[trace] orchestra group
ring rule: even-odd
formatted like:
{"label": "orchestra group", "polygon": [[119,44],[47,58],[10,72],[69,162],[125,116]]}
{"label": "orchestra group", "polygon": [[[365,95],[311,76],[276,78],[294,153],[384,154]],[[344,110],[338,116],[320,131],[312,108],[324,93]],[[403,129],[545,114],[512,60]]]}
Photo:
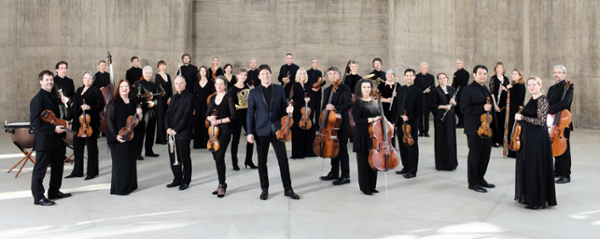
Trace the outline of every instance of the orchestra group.
{"label": "orchestra group", "polygon": [[[189,148],[206,149],[212,153],[219,183],[213,194],[220,198],[226,194],[226,155],[229,147],[232,168],[239,171],[238,148],[243,128],[247,138],[244,167],[258,170],[262,201],[268,199],[269,182],[267,164],[269,146],[273,148],[279,167],[285,195],[293,199],[300,199],[292,187],[286,144],[291,140],[291,158],[320,157],[330,159],[331,170],[319,180],[331,180],[333,185],[350,184],[349,140],[356,155],[359,190],[366,195],[377,193],[377,172],[402,167],[396,173],[408,179],[417,177],[419,158],[419,137],[429,137],[430,113],[433,119],[435,170],[453,171],[458,167],[456,135],[457,128],[464,128],[468,146],[467,167],[468,189],[482,193],[496,186],[484,179],[493,147],[503,147],[503,157],[516,158],[515,181],[515,200],[533,209],[557,205],[554,183],[570,183],[570,155],[569,132],[572,127],[569,111],[573,97],[573,84],[566,80],[567,69],[560,64],[553,68],[554,83],[544,95],[541,79],[535,76],[525,77],[520,69],[513,69],[508,79],[503,62],[496,63],[487,86],[488,68],[482,65],[475,66],[472,72],[473,81],[469,83],[470,74],[458,59],[452,81],[446,73],[432,75],[426,62],[421,63],[418,72],[411,68],[404,69],[399,77],[394,69],[382,70],[382,61],[379,57],[372,60],[373,71],[363,77],[358,75],[359,63],[351,59],[343,72],[333,65],[322,72],[317,59],[312,59],[308,70],[293,63],[293,55],[288,53],[278,73],[279,84],[272,84],[270,66],[265,64],[259,66],[255,58],[250,61],[250,69],[234,70],[231,64],[220,67],[218,57],[214,57],[211,65],[198,67],[191,64],[191,55],[185,54],[174,78],[166,72],[166,61],[159,60],[153,82],[153,66],[139,67],[139,58],[134,56],[124,79],[116,81],[106,68],[111,65],[111,59],[98,61],[96,74],[89,70],[75,76],[83,81],[83,86],[75,89],[73,80],[67,77],[68,62],[62,61],[56,64],[56,74],[46,69],[39,74],[40,91],[32,99],[30,105],[30,122],[35,131],[36,162],[32,175],[32,194],[36,205],[50,206],[56,203],[52,200],[72,196],[60,191],[66,150],[62,138],[67,134],[73,134],[74,164],[73,171],[65,177],[92,180],[98,176],[98,138],[105,136],[112,160],[111,195],[127,195],[137,189],[136,163],[146,157],[160,157],[153,150],[156,144],[167,145],[173,178],[166,186],[182,191],[188,188],[192,179],[192,161]],[[42,182],[49,164],[51,168],[49,189],[46,198]],[[87,173],[84,173],[84,147],[87,147]],[[257,165],[252,161],[255,143],[258,158]],[[532,95],[531,99],[524,103],[526,90]]]}

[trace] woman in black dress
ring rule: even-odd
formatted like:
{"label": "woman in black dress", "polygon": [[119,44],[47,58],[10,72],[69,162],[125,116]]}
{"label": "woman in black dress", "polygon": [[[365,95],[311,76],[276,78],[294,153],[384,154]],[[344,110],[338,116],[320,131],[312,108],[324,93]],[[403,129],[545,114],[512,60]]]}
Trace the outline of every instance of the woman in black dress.
{"label": "woman in black dress", "polygon": [[[234,170],[240,170],[237,164],[238,160],[237,153],[238,155],[238,149],[241,133],[243,127],[245,132],[248,132],[246,122],[247,106],[244,108],[236,108],[238,116],[232,124],[232,137],[231,150],[232,162]],[[250,90],[249,85],[245,84],[244,83],[247,77],[247,71],[244,69],[240,69],[237,77],[239,80],[236,84],[230,87],[229,88],[230,96],[233,98],[235,106],[240,104],[238,96],[238,93],[244,90]],[[252,160],[253,152],[253,145],[247,142],[246,147],[246,154],[244,164],[245,168],[257,169],[257,166],[253,164]]]}
{"label": "woman in black dress", "polygon": [[208,79],[215,81],[216,76],[224,75],[223,69],[219,66],[219,59],[218,57],[214,57],[210,68],[208,68],[207,75]]}
{"label": "woman in black dress", "polygon": [[544,208],[548,206],[557,206],[555,191],[555,186],[553,174],[553,156],[546,122],[548,111],[548,101],[542,90],[542,83],[540,78],[533,76],[528,78],[527,83],[527,87],[532,96],[530,100],[523,109],[522,114],[515,114],[515,120],[519,121],[522,127],[521,140],[521,150],[517,152],[516,167],[515,190],[515,200],[519,202],[527,205],[526,208],[533,209]]}
{"label": "woman in black dress", "polygon": [[170,75],[166,73],[166,62],[162,60],[158,62],[157,66],[159,70],[155,77],[155,82],[160,93],[165,93],[165,96],[158,96],[157,114],[156,143],[159,144],[167,144],[166,136],[165,121],[165,115],[168,107],[168,103],[173,94],[172,88],[172,84]]}
{"label": "woman in black dress", "polygon": [[[315,129],[318,127],[312,127],[309,129],[302,129],[298,126],[302,116],[302,108],[309,105],[308,104],[312,99],[308,96],[312,90],[312,86],[307,84],[308,78],[307,72],[304,68],[300,68],[296,74],[295,82],[292,86],[289,96],[293,100],[295,105],[293,115],[293,123],[291,127],[292,136],[291,143],[292,146],[291,159],[301,159],[307,157],[315,157],[316,155],[311,147],[315,137]],[[311,109],[311,113],[308,120],[312,119],[315,109]]]}
{"label": "woman in black dress", "polygon": [[[143,120],[141,108],[136,108],[136,104],[132,99],[131,86],[127,80],[120,80],[116,86],[113,95],[113,99],[108,104],[106,108],[105,118],[106,124],[106,136],[108,145],[111,152],[112,164],[112,173],[110,194],[119,195],[127,195],[137,188],[136,156],[137,148],[137,144],[136,139],[129,141],[118,135],[119,130],[126,126],[128,117],[137,114],[137,119]],[[134,130],[134,135],[141,135],[140,131],[141,127],[136,127]],[[143,122],[138,123],[143,124]]]}
{"label": "woman in black dress", "polygon": [[73,131],[78,132],[81,126],[79,118],[82,114],[84,109],[86,114],[89,114],[91,119],[88,123],[92,130],[92,135],[88,137],[86,134],[73,136],[73,145],[75,158],[73,172],[64,178],[83,177],[84,151],[84,147],[87,146],[88,152],[88,159],[87,176],[84,180],[89,180],[95,178],[99,174],[98,155],[98,146],[97,141],[99,134],[100,119],[99,112],[103,110],[105,105],[103,96],[100,90],[95,86],[93,86],[94,78],[93,72],[88,70],[83,75],[83,86],[77,89],[76,94],[73,95],[72,115],[74,116],[72,127]]}
{"label": "woman in black dress", "polygon": [[198,81],[194,85],[194,90],[193,94],[196,100],[194,114],[193,126],[194,132],[194,139],[193,148],[196,149],[206,148],[208,139],[208,130],[205,126],[205,114],[208,105],[207,100],[208,96],[214,92],[214,85],[213,81],[208,78],[206,74],[208,69],[204,66],[201,66],[198,72]]}
{"label": "woman in black dress", "polygon": [[492,95],[492,99],[494,107],[496,113],[493,117],[492,127],[493,133],[493,138],[492,145],[495,147],[499,147],[503,145],[504,133],[504,127],[506,111],[505,107],[507,102],[507,87],[509,84],[509,80],[504,74],[506,70],[502,62],[498,62],[494,68],[495,75],[490,78],[489,89]]}
{"label": "woman in black dress", "polygon": [[353,108],[352,113],[356,123],[353,136],[353,152],[356,152],[359,189],[366,195],[372,195],[372,193],[379,193],[376,189],[377,177],[377,172],[371,168],[368,160],[369,156],[369,151],[372,147],[373,143],[368,130],[370,123],[380,119],[380,114],[378,107],[378,103],[373,94],[373,84],[370,80],[362,79],[357,83],[354,91],[356,98]]}
{"label": "woman in black dress", "polygon": [[435,141],[434,142],[435,166],[436,170],[445,170],[450,171],[455,170],[458,164],[457,159],[456,128],[456,120],[454,112],[454,107],[456,106],[456,102],[453,98],[456,90],[452,87],[447,85],[448,79],[447,75],[444,73],[439,73],[437,77],[439,85],[431,91],[432,103],[430,107],[434,116]]}
{"label": "woman in black dress", "polygon": [[223,74],[226,78],[228,82],[227,85],[230,86],[234,85],[237,83],[237,79],[235,75],[233,75],[233,69],[231,64],[226,64],[223,69],[224,70],[224,74]]}
{"label": "woman in black dress", "polygon": [[[223,76],[218,76],[215,81],[216,94],[210,98],[208,108],[206,112],[206,116],[211,126],[214,125],[220,128],[220,134],[217,136],[220,143],[220,148],[217,152],[212,152],[214,160],[215,160],[219,184],[217,190],[212,193],[220,198],[224,197],[227,188],[226,179],[226,175],[225,156],[230,139],[232,130],[230,122],[234,121],[236,118],[236,112],[233,97],[226,91],[227,79]],[[212,116],[215,109],[217,112],[216,116]]]}
{"label": "woman in black dress", "polygon": [[[386,81],[378,85],[377,88],[381,94],[382,99],[381,99],[385,117],[392,120],[392,113],[390,109],[390,103],[393,102],[397,94],[395,91],[402,85],[396,82],[396,78],[394,70],[390,68],[386,72]],[[395,137],[392,140],[392,145],[396,148],[395,141],[396,143]]]}
{"label": "woman in black dress", "polygon": [[[514,126],[515,118],[514,118],[519,109],[519,107],[524,105],[524,101],[526,90],[525,88],[523,74],[521,70],[515,69],[512,72],[512,78],[511,82],[507,87],[510,93],[510,108],[508,116],[509,118],[508,128],[509,138]],[[508,149],[508,153],[507,157],[516,158],[516,152]]]}

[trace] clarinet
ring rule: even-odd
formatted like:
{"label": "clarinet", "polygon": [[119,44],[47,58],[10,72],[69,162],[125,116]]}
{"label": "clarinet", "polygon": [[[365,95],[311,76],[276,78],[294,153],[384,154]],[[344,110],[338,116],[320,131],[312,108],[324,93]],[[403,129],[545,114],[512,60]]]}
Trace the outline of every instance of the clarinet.
{"label": "clarinet", "polygon": [[[441,121],[444,121],[446,115],[449,111],[449,109],[447,109],[444,113],[441,118]],[[451,100],[456,98],[456,96],[458,92],[459,91],[461,86],[459,86],[456,91],[452,98],[451,99]],[[454,105],[451,105],[451,109],[453,106]]]}

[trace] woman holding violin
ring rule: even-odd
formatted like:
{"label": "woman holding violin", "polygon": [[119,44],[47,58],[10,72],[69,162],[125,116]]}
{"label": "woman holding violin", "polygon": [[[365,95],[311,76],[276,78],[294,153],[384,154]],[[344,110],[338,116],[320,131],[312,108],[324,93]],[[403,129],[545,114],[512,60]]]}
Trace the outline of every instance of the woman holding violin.
{"label": "woman holding violin", "polygon": [[72,126],[72,130],[79,133],[73,136],[73,144],[75,158],[73,172],[64,178],[83,177],[84,146],[87,146],[88,152],[87,176],[84,180],[89,180],[98,176],[99,169],[98,162],[98,145],[97,141],[99,134],[100,118],[99,113],[105,108],[104,99],[101,92],[97,87],[93,85],[94,80],[94,76],[93,72],[88,70],[83,73],[83,86],[77,89],[76,94],[73,95],[73,101],[72,114],[74,118]]}
{"label": "woman holding violin", "polygon": [[439,84],[437,88],[432,89],[431,95],[432,101],[431,107],[434,118],[435,139],[434,143],[435,165],[436,170],[443,170],[450,171],[455,170],[458,164],[457,159],[456,128],[456,121],[454,108],[456,105],[455,97],[456,92],[453,87],[447,85],[448,79],[447,75],[444,73],[438,73],[437,78]]}
{"label": "woman holding violin", "polygon": [[[158,100],[157,107],[157,115],[156,138],[156,144],[167,144],[165,124],[162,123],[165,122],[165,117],[170,99],[173,96],[172,83],[170,75],[166,73],[166,62],[162,60],[157,63],[157,66],[159,71],[155,77],[155,81],[159,92],[163,92],[166,93],[162,96],[157,96]],[[193,92],[189,92],[190,94]]]}
{"label": "woman holding violin", "polygon": [[[220,198],[224,197],[227,186],[226,182],[225,163],[225,156],[232,132],[232,128],[230,122],[234,121],[236,117],[236,110],[234,104],[234,100],[231,94],[227,93],[227,79],[223,76],[217,76],[214,85],[216,90],[216,94],[210,98],[208,108],[206,112],[206,119],[209,123],[209,126],[213,132],[216,132],[218,126],[218,135],[211,136],[210,140],[217,140],[219,147],[211,149],[216,166],[219,184],[217,190],[212,193],[215,194]],[[216,116],[214,113],[216,110]]]}
{"label": "woman holding violin", "polygon": [[[394,70],[390,68],[386,72],[386,80],[383,84],[379,84],[377,88],[381,94],[382,99],[381,99],[383,107],[385,117],[388,119],[393,119],[392,115],[392,111],[390,105],[391,103],[393,108],[393,103],[392,103],[395,99],[397,95],[398,88],[401,87],[401,84],[396,82],[396,78]],[[396,147],[395,143],[395,139],[391,141],[395,148]]]}
{"label": "woman holding violin", "polygon": [[200,66],[198,73],[198,80],[194,84],[194,90],[193,94],[195,98],[195,105],[193,121],[194,137],[193,149],[197,149],[206,148],[208,139],[208,129],[206,128],[204,123],[206,118],[205,114],[208,105],[207,100],[208,96],[212,94],[215,91],[213,82],[207,74],[207,68],[204,66]]}
{"label": "woman holding violin", "polygon": [[210,68],[207,70],[208,78],[214,81],[215,80],[217,76],[224,75],[224,71],[223,70],[219,65],[219,59],[218,57],[214,57]]}
{"label": "woman holding violin", "polygon": [[[315,157],[316,155],[311,147],[315,137],[315,129],[318,127],[312,127],[313,122],[312,119],[315,111],[316,110],[310,107],[311,98],[307,95],[312,91],[312,85],[307,85],[308,76],[306,71],[304,68],[300,68],[297,72],[295,82],[292,86],[289,96],[295,102],[296,106],[293,113],[293,123],[291,127],[292,137],[291,142],[292,144],[291,159],[301,159],[307,157]],[[305,126],[301,128],[301,122],[303,122]],[[308,124],[312,124],[310,128],[306,128]]]}
{"label": "woman holding violin", "polygon": [[106,122],[106,137],[109,148],[111,152],[112,164],[112,172],[110,193],[117,195],[127,195],[137,189],[137,177],[136,162],[137,146],[136,139],[129,140],[129,135],[123,136],[118,135],[121,129],[126,129],[132,131],[134,137],[141,136],[141,132],[140,127],[135,127],[129,123],[143,120],[142,109],[139,107],[136,108],[136,103],[132,98],[131,86],[127,80],[122,79],[115,85],[115,89],[113,93],[113,99],[108,104],[106,108],[105,118]]}
{"label": "woman holding violin", "polygon": [[532,209],[544,208],[557,205],[555,191],[555,187],[553,175],[553,156],[546,121],[549,107],[547,97],[543,95],[541,78],[534,76],[528,78],[527,83],[528,90],[532,95],[532,97],[523,109],[521,114],[515,114],[515,120],[519,121],[522,127],[521,137],[521,147],[519,153],[517,151],[515,185],[515,200],[528,206],[525,208]]}
{"label": "woman holding violin", "polygon": [[374,97],[372,88],[374,88],[372,81],[367,79],[362,79],[357,82],[354,92],[357,100],[353,106],[352,113],[356,122],[353,137],[353,150],[356,154],[357,162],[358,182],[360,191],[367,195],[372,195],[372,193],[379,193],[376,189],[377,179],[377,171],[373,170],[369,163],[369,151],[372,147],[373,143],[369,133],[369,125],[373,122],[378,120],[381,118],[377,101]]}
{"label": "woman holding violin", "polygon": [[[508,115],[509,119],[508,124],[508,140],[510,140],[510,135],[513,129],[514,124],[515,120],[515,116],[519,110],[519,107],[524,106],[524,101],[526,92],[526,88],[525,88],[523,75],[522,71],[518,69],[513,69],[511,77],[511,83],[507,87],[510,97],[510,107]],[[516,152],[509,149],[507,157],[516,158]]]}
{"label": "woman holding violin", "polygon": [[[246,117],[247,111],[247,107],[245,108],[236,108],[237,112],[236,113],[238,116],[232,124],[232,135],[231,152],[232,162],[234,170],[240,170],[237,164],[238,160],[238,148],[241,135],[242,127],[246,133],[248,132],[247,127],[247,122]],[[250,90],[249,85],[244,83],[247,77],[247,71],[244,69],[239,69],[237,77],[239,79],[238,82],[229,89],[229,93],[233,100],[235,105],[241,105],[237,94],[243,90]],[[258,167],[254,164],[252,160],[253,154],[253,145],[248,142],[246,144],[246,154],[244,164],[245,168],[257,169]]]}

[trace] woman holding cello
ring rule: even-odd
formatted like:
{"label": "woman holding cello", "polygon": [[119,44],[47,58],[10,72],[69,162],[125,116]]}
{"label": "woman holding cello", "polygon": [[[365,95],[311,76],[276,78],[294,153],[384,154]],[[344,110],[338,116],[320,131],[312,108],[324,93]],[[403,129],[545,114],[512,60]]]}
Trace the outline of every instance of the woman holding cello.
{"label": "woman holding cello", "polygon": [[[104,99],[102,93],[97,87],[93,85],[94,79],[94,75],[92,71],[86,70],[83,75],[83,86],[77,89],[76,94],[73,95],[73,101],[72,114],[74,117],[72,126],[72,130],[79,133],[73,136],[73,144],[75,158],[73,172],[64,178],[83,177],[84,146],[88,147],[88,155],[87,176],[84,180],[89,180],[97,177],[99,173],[98,158],[98,145],[97,140],[99,135],[100,117],[99,113],[104,110]],[[85,130],[80,130],[81,127]]]}
{"label": "woman holding cello", "polygon": [[[110,194],[121,195],[127,195],[137,189],[137,179],[136,164],[137,144],[136,139],[130,140],[127,137],[119,136],[119,131],[124,128],[128,128],[128,123],[135,118],[140,121],[143,120],[142,110],[132,99],[132,87],[127,80],[122,79],[115,85],[115,89],[113,93],[113,99],[108,104],[106,108],[105,118],[106,122],[106,137],[109,148],[111,152],[112,164],[112,172]],[[142,136],[140,132],[141,127],[132,128],[134,137]]]}
{"label": "woman holding cello", "polygon": [[292,137],[291,142],[292,144],[291,159],[301,159],[307,157],[315,157],[316,155],[312,149],[310,142],[313,142],[315,137],[315,129],[318,127],[310,127],[304,126],[302,129],[300,126],[303,119],[305,124],[312,123],[313,114],[315,113],[317,109],[311,108],[310,105],[311,98],[308,96],[312,90],[312,86],[307,84],[308,77],[305,68],[300,68],[297,72],[295,82],[292,86],[290,93],[290,98],[296,103],[296,107],[294,107],[293,118],[293,123],[291,127]]}
{"label": "woman holding cello", "polygon": [[372,81],[366,79],[362,79],[357,82],[354,92],[357,100],[353,106],[352,113],[356,122],[356,124],[353,136],[353,152],[356,152],[359,189],[366,195],[372,195],[372,193],[379,193],[376,189],[377,179],[377,171],[373,170],[369,163],[369,151],[372,147],[373,143],[369,133],[369,126],[371,123],[380,119],[380,114],[378,106],[378,103],[374,97],[373,90],[374,87]]}
{"label": "woman holding cello", "polygon": [[517,152],[516,167],[515,192],[515,200],[523,204],[527,205],[526,208],[531,209],[543,208],[557,205],[555,191],[555,187],[553,175],[553,158],[550,140],[546,121],[549,107],[547,97],[543,95],[541,78],[534,76],[528,78],[527,83],[528,90],[533,96],[523,109],[522,114],[515,114],[515,120],[520,121],[522,128],[521,137],[521,147],[519,152]]}
{"label": "woman holding cello", "polygon": [[[233,96],[227,92],[227,79],[223,76],[217,76],[214,85],[217,93],[209,99],[209,104],[206,113],[206,120],[209,122],[212,132],[216,132],[215,128],[218,127],[218,135],[213,134],[209,140],[216,140],[220,146],[220,148],[214,148],[211,150],[216,164],[219,184],[217,190],[212,193],[220,198],[224,197],[227,187],[225,169],[225,156],[232,132],[232,128],[230,122],[234,121],[236,117],[236,108],[235,108]],[[208,134],[211,134],[210,129]],[[216,109],[216,116],[214,113]]]}

